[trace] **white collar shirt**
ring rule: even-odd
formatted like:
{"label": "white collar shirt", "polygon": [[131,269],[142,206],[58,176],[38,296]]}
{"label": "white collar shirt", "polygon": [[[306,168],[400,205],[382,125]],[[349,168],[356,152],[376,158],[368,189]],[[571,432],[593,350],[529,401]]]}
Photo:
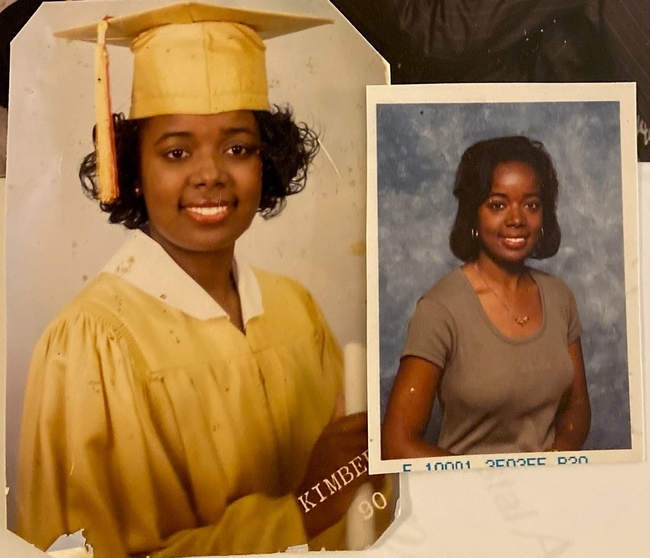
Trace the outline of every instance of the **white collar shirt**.
{"label": "white collar shirt", "polygon": [[[208,320],[218,318],[228,318],[226,311],[195,281],[177,264],[157,242],[138,229],[122,246],[103,268],[103,272],[115,275],[153,297],[162,300],[169,305],[199,320]],[[247,265],[235,259],[233,263],[234,277],[239,295],[244,326],[251,319],[264,313],[259,284],[253,270]]]}

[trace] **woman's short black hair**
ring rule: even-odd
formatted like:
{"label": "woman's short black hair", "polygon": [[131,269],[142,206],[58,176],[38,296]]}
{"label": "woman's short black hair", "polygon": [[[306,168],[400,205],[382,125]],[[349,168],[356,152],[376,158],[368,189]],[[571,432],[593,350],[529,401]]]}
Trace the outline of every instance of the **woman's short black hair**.
{"label": "woman's short black hair", "polygon": [[557,254],[561,240],[561,233],[556,213],[558,190],[557,174],[550,156],[541,142],[532,140],[524,136],[506,136],[480,141],[469,147],[463,154],[456,173],[453,195],[458,199],[458,209],[450,236],[450,247],[453,254],[465,262],[477,260],[480,250],[480,244],[473,230],[477,228],[478,210],[480,206],[488,197],[491,190],[494,170],[501,163],[516,161],[527,164],[536,172],[540,185],[540,194],[543,212],[543,233],[530,257],[541,260]]}
{"label": "woman's short black hair", "polygon": [[[266,220],[281,212],[285,205],[287,196],[300,192],[305,186],[309,166],[319,149],[318,135],[305,124],[294,122],[292,110],[288,107],[275,107],[270,111],[253,111],[260,131],[262,168],[262,191],[259,212]],[[101,209],[109,214],[109,222],[122,224],[129,229],[144,229],[149,222],[144,198],[135,191],[140,178],[140,133],[144,120],[127,120],[123,114],[113,114],[119,196],[111,203],[100,203]],[[96,152],[92,151],[81,163],[79,174],[83,190],[90,199],[98,200],[97,165]]]}

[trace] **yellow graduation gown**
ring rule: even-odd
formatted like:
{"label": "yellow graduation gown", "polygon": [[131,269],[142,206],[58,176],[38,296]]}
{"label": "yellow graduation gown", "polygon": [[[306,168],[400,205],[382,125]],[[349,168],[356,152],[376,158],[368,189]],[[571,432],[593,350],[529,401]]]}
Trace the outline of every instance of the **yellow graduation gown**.
{"label": "yellow graduation gown", "polygon": [[[336,395],[341,392],[342,353],[311,295],[294,280],[255,270],[264,311],[247,322],[245,335],[223,317],[197,319],[145,292],[114,274],[102,272],[49,326],[34,351],[28,378],[20,448],[18,534],[44,550],[60,535],[83,529],[98,558],[189,556],[276,552],[306,541],[300,513],[292,492],[301,481],[313,445],[332,415]],[[341,547],[342,523],[324,533],[315,546]]]}

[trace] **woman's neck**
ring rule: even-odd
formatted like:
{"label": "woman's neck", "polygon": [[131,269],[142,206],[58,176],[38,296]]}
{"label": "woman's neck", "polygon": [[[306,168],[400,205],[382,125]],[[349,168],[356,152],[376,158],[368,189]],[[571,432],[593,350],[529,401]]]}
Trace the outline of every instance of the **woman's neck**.
{"label": "woman's neck", "polygon": [[233,279],[233,258],[234,252],[231,250],[225,253],[210,253],[181,251],[177,250],[171,251],[166,250],[170,256],[186,273],[218,302],[236,289]]}
{"label": "woman's neck", "polygon": [[166,241],[164,237],[159,238],[155,233],[150,235],[152,239],[158,242],[161,246],[180,268],[184,271],[214,299],[229,316],[232,323],[240,329],[243,329],[240,300],[234,276],[233,264],[234,252],[234,245],[217,251],[206,252],[186,250]]}
{"label": "woman's neck", "polygon": [[488,256],[481,252],[473,264],[481,277],[486,278],[494,285],[498,285],[505,290],[511,290],[515,291],[529,280],[530,274],[523,261],[510,264],[505,264],[496,262]]}

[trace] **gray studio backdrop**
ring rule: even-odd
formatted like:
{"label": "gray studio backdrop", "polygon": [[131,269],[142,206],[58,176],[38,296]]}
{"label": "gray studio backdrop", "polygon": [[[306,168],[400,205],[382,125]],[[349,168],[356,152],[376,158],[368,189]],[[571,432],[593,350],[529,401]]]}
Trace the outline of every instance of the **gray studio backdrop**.
{"label": "gray studio backdrop", "polygon": [[[455,171],[464,150],[477,141],[495,136],[521,134],[543,142],[555,163],[560,185],[558,215],[563,237],[558,255],[546,260],[530,260],[531,266],[559,276],[568,284],[575,294],[583,327],[582,341],[592,409],[592,423],[585,449],[626,449],[631,447],[628,381],[622,218],[619,102],[542,102],[533,103],[421,104],[383,104],[377,106],[377,140],[381,407],[383,414],[397,368],[409,321],[419,297],[437,280],[460,263],[449,251],[448,238],[456,210],[456,201],[452,194]],[[435,442],[439,428],[439,410],[436,404],[427,433],[428,440]]]}

